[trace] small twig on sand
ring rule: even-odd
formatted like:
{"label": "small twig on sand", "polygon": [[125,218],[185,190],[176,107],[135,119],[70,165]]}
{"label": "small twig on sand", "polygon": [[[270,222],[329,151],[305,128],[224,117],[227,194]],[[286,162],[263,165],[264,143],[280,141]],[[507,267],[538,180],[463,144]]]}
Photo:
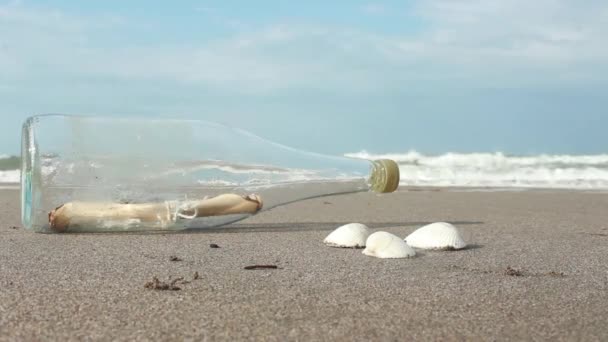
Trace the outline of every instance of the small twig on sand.
{"label": "small twig on sand", "polygon": [[245,266],[244,269],[247,270],[252,270],[269,269],[276,269],[280,268],[276,265],[252,265],[250,266]]}

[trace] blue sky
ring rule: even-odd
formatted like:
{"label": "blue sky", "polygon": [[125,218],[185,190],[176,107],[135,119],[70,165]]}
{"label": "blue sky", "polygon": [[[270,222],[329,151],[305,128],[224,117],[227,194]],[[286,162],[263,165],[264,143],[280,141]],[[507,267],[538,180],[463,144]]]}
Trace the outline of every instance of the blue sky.
{"label": "blue sky", "polygon": [[412,149],[427,153],[493,151],[522,154],[545,153],[606,153],[608,143],[608,42],[608,5],[607,1],[519,0],[303,1],[100,1],[96,2],[58,1],[0,1],[0,153],[18,153],[20,125],[28,115],[43,113],[150,116],[199,118],[241,127],[273,140],[304,149],[328,153],[354,152],[365,149],[371,152],[405,152]]}

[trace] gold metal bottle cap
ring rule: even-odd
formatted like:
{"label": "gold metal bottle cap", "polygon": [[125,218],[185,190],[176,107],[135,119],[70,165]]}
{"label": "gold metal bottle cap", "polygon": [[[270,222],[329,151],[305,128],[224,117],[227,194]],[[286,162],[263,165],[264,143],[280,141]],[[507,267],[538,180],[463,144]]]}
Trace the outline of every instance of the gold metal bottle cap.
{"label": "gold metal bottle cap", "polygon": [[389,159],[374,160],[374,168],[370,180],[372,190],[379,193],[390,193],[396,191],[399,186],[400,178],[400,172],[398,164],[394,161]]}

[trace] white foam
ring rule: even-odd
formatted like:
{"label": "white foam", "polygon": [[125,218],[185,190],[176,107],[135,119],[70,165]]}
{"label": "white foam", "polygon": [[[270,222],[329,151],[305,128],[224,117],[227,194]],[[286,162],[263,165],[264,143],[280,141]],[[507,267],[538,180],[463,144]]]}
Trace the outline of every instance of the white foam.
{"label": "white foam", "polygon": [[7,171],[0,171],[0,183],[19,183],[20,181],[20,171],[18,170],[9,170]]}
{"label": "white foam", "polygon": [[550,155],[546,154],[533,156],[511,156],[500,153],[448,153],[440,155],[426,155],[413,151],[403,154],[371,154],[363,150],[362,152],[345,154],[349,157],[369,159],[393,159],[399,164],[401,173],[401,185],[410,186],[451,186],[466,187],[533,188],[580,189],[608,189],[608,154],[594,155]]}
{"label": "white foam", "polygon": [[[363,152],[345,154],[350,158],[379,159],[386,158],[395,160],[400,165],[402,186],[431,186],[479,188],[483,187],[509,189],[543,188],[592,190],[608,190],[608,154],[590,155],[548,155],[512,156],[501,153],[449,153],[438,155],[427,155],[414,151],[401,154],[374,154]],[[214,169],[223,173],[215,178],[201,179],[200,184],[219,186],[233,186],[241,183],[242,179],[238,175],[248,178],[247,185],[261,185],[278,181],[304,181],[324,179],[326,175],[322,175],[306,170],[266,168],[262,167],[246,168],[240,165],[233,165],[218,163],[206,163],[167,171],[168,174],[177,173],[188,173],[193,171]],[[0,171],[0,183],[18,184],[20,180],[19,170]],[[55,172],[56,165],[49,161],[43,164],[43,175],[48,176]],[[223,176],[231,176],[224,180]]]}
{"label": "white foam", "polygon": [[210,180],[206,181],[200,180],[198,182],[199,185],[206,186],[229,187],[232,186],[238,186],[238,183],[220,180]]}

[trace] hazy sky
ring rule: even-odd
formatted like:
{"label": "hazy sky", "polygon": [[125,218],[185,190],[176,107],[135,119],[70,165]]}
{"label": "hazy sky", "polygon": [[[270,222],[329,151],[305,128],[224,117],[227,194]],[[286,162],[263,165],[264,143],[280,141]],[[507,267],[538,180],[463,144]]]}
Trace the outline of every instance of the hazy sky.
{"label": "hazy sky", "polygon": [[340,153],[366,149],[371,152],[403,152],[413,149],[430,153],[454,151],[502,151],[510,153],[602,153],[608,151],[608,1],[525,0],[331,1],[96,1],[0,1],[0,153],[18,153],[20,126],[26,116],[42,113],[154,116],[198,118],[239,126],[282,143],[319,152]]}

